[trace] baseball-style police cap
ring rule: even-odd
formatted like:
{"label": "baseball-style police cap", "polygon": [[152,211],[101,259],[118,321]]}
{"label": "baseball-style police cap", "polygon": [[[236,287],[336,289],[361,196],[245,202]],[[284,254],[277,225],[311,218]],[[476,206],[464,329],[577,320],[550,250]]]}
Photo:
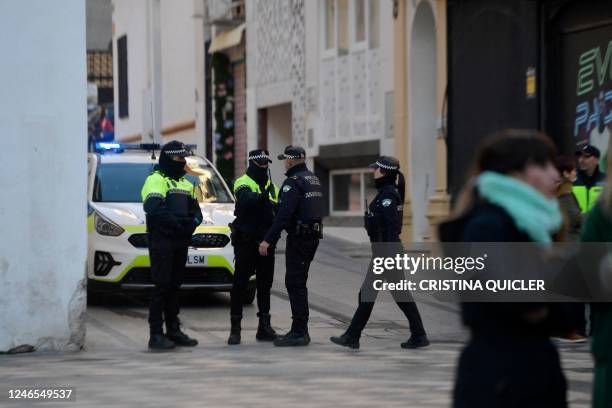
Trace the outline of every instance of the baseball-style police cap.
{"label": "baseball-style police cap", "polygon": [[577,150],[575,154],[577,155],[575,156],[585,155],[590,156],[594,156],[598,158],[601,156],[600,150],[596,147],[592,145],[585,145]]}
{"label": "baseball-style police cap", "polygon": [[380,156],[377,161],[369,165],[370,168],[380,168],[384,170],[391,171],[398,171],[400,167],[399,161],[395,157],[389,156]]}
{"label": "baseball-style police cap", "polygon": [[186,147],[184,143],[177,141],[172,141],[165,144],[162,148],[161,153],[170,156],[188,157],[193,155],[191,151]]}
{"label": "baseball-style police cap", "polygon": [[269,152],[267,150],[261,149],[257,149],[249,152],[248,157],[249,161],[253,160],[259,164],[266,165],[264,164],[272,163],[272,161],[269,156]]}
{"label": "baseball-style police cap", "polygon": [[290,146],[292,145],[288,146],[284,149],[284,153],[277,156],[278,160],[295,159],[305,158],[306,156],[305,150],[301,147],[297,146]]}

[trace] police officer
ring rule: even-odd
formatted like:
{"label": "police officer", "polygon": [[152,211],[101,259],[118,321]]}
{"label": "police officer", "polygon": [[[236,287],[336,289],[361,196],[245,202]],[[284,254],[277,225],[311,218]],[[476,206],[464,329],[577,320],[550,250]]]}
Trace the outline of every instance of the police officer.
{"label": "police officer", "polygon": [[591,210],[595,204],[605,185],[606,174],[600,171],[599,164],[601,153],[599,149],[592,145],[586,145],[579,149],[576,154],[578,165],[577,179],[574,183],[572,190],[578,202],[582,213],[585,213]]}
{"label": "police officer", "polygon": [[[378,256],[377,251],[389,252],[388,256],[392,256],[396,253],[403,251],[400,238],[402,225],[405,184],[403,175],[399,170],[399,162],[396,158],[389,156],[381,156],[377,161],[369,166],[374,169],[374,177],[377,194],[367,210],[365,217],[365,226],[371,242],[374,256]],[[370,317],[373,309],[377,293],[372,286],[375,279],[381,279],[374,275],[370,266],[359,294],[359,302],[358,307],[346,332],[340,336],[329,338],[333,343],[355,349],[360,347],[360,336]],[[396,303],[405,315],[409,322],[411,337],[405,342],[401,344],[401,348],[418,348],[428,346],[429,344],[417,306],[412,300],[408,293],[400,294],[392,291]],[[388,281],[396,281],[403,278],[399,271],[388,271],[384,278]]]}
{"label": "police officer", "polygon": [[281,188],[278,212],[271,227],[259,247],[260,254],[264,256],[269,255],[270,248],[275,246],[283,229],[287,230],[286,255],[286,273],[285,282],[289,297],[293,319],[291,329],[286,335],[278,337],[274,342],[274,346],[307,346],[310,342],[307,325],[309,314],[307,290],[306,285],[310,263],[313,259],[321,237],[322,227],[322,206],[323,200],[320,181],[305,165],[305,151],[302,147],[287,146],[282,154],[278,156],[278,160],[284,160],[287,178]]}
{"label": "police officer", "polygon": [[[195,196],[195,186],[185,178],[186,157],[191,155],[183,143],[173,140],[162,147],[158,164],[147,178],[141,192],[145,210],[151,267],[151,276],[154,286],[151,297],[149,313],[150,335],[149,348],[161,350],[171,349],[177,346],[195,346],[199,343],[181,331],[179,317],[179,291],[182,281],[191,237],[195,229],[202,222],[202,214]],[[164,319],[166,327],[166,336],[163,331]]]}
{"label": "police officer", "polygon": [[274,256],[260,256],[258,247],[268,229],[274,220],[275,210],[278,198],[278,189],[269,178],[268,166],[271,161],[267,150],[254,150],[249,152],[247,173],[237,179],[234,184],[234,192],[236,199],[235,213],[236,219],[230,224],[232,231],[232,242],[234,247],[235,261],[235,270],[234,281],[231,293],[231,331],[227,343],[231,345],[239,344],[241,339],[241,323],[244,297],[250,277],[255,273],[257,286],[257,298],[259,323],[255,339],[262,341],[272,341],[276,338],[276,334],[270,323],[270,290],[273,282],[274,264]]}

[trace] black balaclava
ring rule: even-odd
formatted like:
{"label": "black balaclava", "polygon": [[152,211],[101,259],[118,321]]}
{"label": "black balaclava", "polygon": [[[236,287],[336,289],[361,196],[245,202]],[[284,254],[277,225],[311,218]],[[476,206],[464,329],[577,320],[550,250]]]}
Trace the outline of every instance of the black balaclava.
{"label": "black balaclava", "polygon": [[185,161],[176,161],[172,160],[171,156],[162,151],[159,158],[159,168],[165,175],[169,177],[177,180],[184,176],[186,173],[184,169],[185,165]]}
{"label": "black balaclava", "polygon": [[390,171],[387,173],[379,178],[374,180],[376,189],[380,189],[385,186],[388,185],[395,185],[397,176],[398,173],[394,171]]}
{"label": "black balaclava", "polygon": [[268,169],[264,167],[261,167],[255,164],[253,160],[249,160],[249,165],[247,169],[247,174],[259,185],[265,185],[268,180]]}

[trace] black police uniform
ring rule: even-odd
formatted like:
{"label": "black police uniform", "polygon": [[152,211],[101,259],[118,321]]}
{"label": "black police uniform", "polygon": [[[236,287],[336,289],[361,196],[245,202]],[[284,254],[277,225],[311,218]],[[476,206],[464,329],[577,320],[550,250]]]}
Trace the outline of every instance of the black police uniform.
{"label": "black police uniform", "polygon": [[234,184],[234,193],[236,197],[235,220],[230,224],[232,231],[232,243],[234,247],[235,261],[234,281],[231,293],[231,330],[228,344],[239,344],[244,300],[250,277],[256,275],[258,313],[259,323],[256,338],[261,341],[273,341],[277,336],[270,323],[270,290],[273,282],[274,266],[274,257],[272,252],[269,256],[260,256],[258,249],[259,244],[263,239],[265,234],[273,223],[279,191],[269,178],[267,167],[260,167],[256,163],[265,164],[272,163],[266,150],[254,150],[249,153],[249,165],[245,174],[237,179]]}
{"label": "black police uniform", "polygon": [[[383,156],[374,165],[388,168],[389,174],[375,181],[378,192],[376,196],[369,206],[365,219],[365,226],[372,245],[373,256],[395,256],[395,254],[403,252],[400,236],[402,226],[403,210],[403,203],[395,184],[399,164],[396,159]],[[371,315],[378,292],[373,289],[373,282],[382,277],[373,273],[371,264],[370,264],[364,281],[358,297],[359,302],[358,307],[346,332],[341,336],[329,339],[334,343],[353,348],[359,348],[359,339]],[[392,291],[393,298],[408,320],[412,337],[406,342],[401,344],[403,348],[423,347],[429,344],[418,309],[416,305],[409,294]],[[399,282],[403,277],[401,271],[391,270],[384,273],[383,278],[388,282]]]}
{"label": "black police uniform", "polygon": [[[202,222],[202,214],[198,203],[193,194],[193,184],[191,193],[188,191],[190,182],[183,177],[185,162],[172,161],[171,156],[186,157],[190,154],[182,143],[173,141],[165,145],[160,154],[159,164],[147,179],[143,188],[143,205],[145,210],[151,267],[151,276],[154,287],[152,291],[149,313],[149,319],[151,338],[148,347],[165,349],[174,347],[174,345],[195,346],[197,341],[188,337],[180,330],[179,311],[179,290],[182,283],[190,240],[195,228]],[[166,336],[163,335],[163,317],[165,317],[166,329]]]}
{"label": "black police uniform", "polygon": [[[301,163],[290,168],[286,173],[287,178],[280,189],[279,205],[278,212],[272,226],[266,235],[264,240],[274,246],[278,240],[283,229],[287,230],[286,255],[286,273],[285,282],[289,297],[293,320],[290,332],[274,341],[276,346],[307,345],[310,340],[308,334],[307,324],[309,316],[308,294],[306,286],[310,264],[313,259],[321,237],[322,226],[321,222],[322,216],[323,198],[320,181],[316,175],[309,171],[305,164]],[[280,155],[278,159],[305,157],[303,149],[295,147],[287,147],[284,155]]]}

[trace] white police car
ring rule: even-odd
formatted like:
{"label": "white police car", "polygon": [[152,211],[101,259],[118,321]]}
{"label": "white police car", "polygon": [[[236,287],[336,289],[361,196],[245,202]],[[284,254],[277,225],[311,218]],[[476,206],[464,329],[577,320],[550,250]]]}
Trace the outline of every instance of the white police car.
{"label": "white police car", "polygon": [[[152,145],[129,146],[110,143],[98,143],[97,152],[88,154],[88,251],[87,264],[88,292],[92,295],[99,293],[152,287],[144,210],[141,200],[141,188],[146,178],[152,171],[157,162],[152,152],[143,149],[159,147]],[[196,194],[202,210],[203,222],[194,232],[189,252],[182,289],[217,291],[229,291],[232,286],[234,269],[233,252],[228,224],[234,219],[234,197],[215,168],[206,159],[193,157],[201,170],[202,176],[185,176],[196,185]],[[252,280],[245,302],[252,303],[255,296],[255,286]]]}

